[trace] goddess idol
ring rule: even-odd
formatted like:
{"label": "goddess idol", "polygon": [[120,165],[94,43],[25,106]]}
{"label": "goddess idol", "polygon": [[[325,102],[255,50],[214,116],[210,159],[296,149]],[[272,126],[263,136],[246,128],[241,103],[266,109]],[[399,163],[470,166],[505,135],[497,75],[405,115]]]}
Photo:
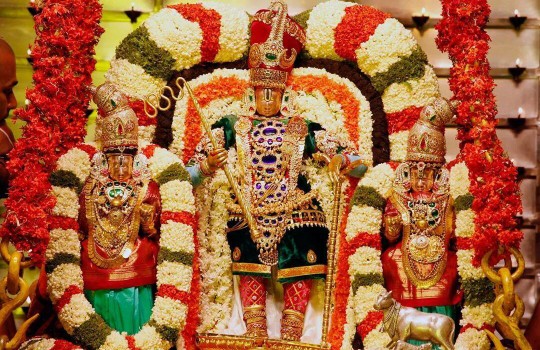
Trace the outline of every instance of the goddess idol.
{"label": "goddess idol", "polygon": [[[138,151],[138,120],[133,110],[129,107],[127,97],[115,88],[113,84],[106,83],[95,89],[94,99],[100,111],[96,136],[99,151],[93,156],[90,174],[80,192],[78,219],[81,242],[80,264],[84,286],[84,293],[97,314],[114,330],[132,335],[137,333],[150,318],[154,301],[159,230],[159,220],[161,209],[161,199],[157,183],[151,180],[146,157]],[[42,307],[50,304],[46,290],[46,276],[43,268],[36,299],[32,305],[30,313],[41,313],[43,317],[55,315]],[[42,328],[35,333],[56,334],[54,327]],[[43,320],[42,326],[52,324]]]}
{"label": "goddess idol", "polygon": [[[398,166],[391,194],[387,203],[384,218],[384,235],[390,246],[382,253],[382,262],[385,285],[397,302],[405,306],[417,308],[425,312],[442,314],[453,318],[455,323],[459,324],[459,308],[462,295],[458,287],[457,258],[453,247],[454,231],[454,214],[449,184],[449,172],[445,165],[446,148],[444,134],[445,124],[451,120],[454,114],[452,104],[444,98],[439,98],[422,110],[420,118],[410,131],[407,150],[406,161]],[[384,320],[390,327],[392,320]]]}
{"label": "goddess idol", "polygon": [[[246,329],[245,336],[268,338],[266,303],[268,286],[275,280],[283,285],[284,304],[282,313],[280,337],[284,340],[300,341],[304,329],[305,315],[314,279],[324,279],[326,273],[328,233],[327,222],[316,195],[302,173],[303,161],[318,154],[329,159],[329,171],[332,176],[338,176],[341,169],[359,157],[350,155],[346,144],[334,138],[319,125],[295,113],[295,101],[293,92],[287,89],[286,83],[296,58],[305,41],[305,31],[287,13],[287,5],[281,1],[274,1],[268,10],[260,10],[254,15],[251,27],[251,45],[249,53],[250,85],[246,98],[246,115],[227,115],[213,125],[218,148],[211,147],[207,138],[202,140],[191,163],[193,167],[199,167],[203,176],[210,176],[226,163],[231,154],[237,154],[236,170],[239,192],[247,205],[245,209],[233,195],[226,207],[230,215],[226,233],[232,256],[232,273],[239,277],[239,290]],[[351,170],[350,175],[361,177],[367,168],[365,164]],[[246,218],[246,212],[253,217],[253,225]]]}

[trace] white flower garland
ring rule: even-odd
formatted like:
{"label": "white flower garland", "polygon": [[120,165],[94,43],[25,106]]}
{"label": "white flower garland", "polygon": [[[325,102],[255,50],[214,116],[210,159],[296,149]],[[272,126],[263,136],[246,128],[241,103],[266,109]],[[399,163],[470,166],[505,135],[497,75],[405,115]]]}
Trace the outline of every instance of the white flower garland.
{"label": "white flower garland", "polygon": [[307,22],[306,39],[306,43],[305,48],[313,58],[330,58],[338,61],[343,59],[335,52],[334,45],[334,31],[336,27],[342,20],[345,15],[345,8],[355,5],[353,3],[330,0],[332,1],[323,2],[314,7]]}
{"label": "white flower garland", "polygon": [[[169,349],[173,344],[162,337],[156,327],[166,327],[181,330],[186,321],[187,305],[169,296],[165,292],[165,296],[158,296],[155,300],[150,323],[145,325],[134,337],[136,346],[144,350]],[[53,303],[57,303],[69,287],[83,288],[82,271],[78,264],[70,262],[58,264],[48,275],[47,289]],[[191,192],[191,186],[188,181],[173,180],[163,185],[160,191],[164,211],[194,213],[194,198]],[[64,328],[69,334],[73,334],[83,323],[93,318],[96,312],[82,293],[75,293],[61,309],[58,316]],[[175,252],[194,253],[193,229],[188,225],[170,221],[162,223],[163,234],[160,239],[160,246]],[[157,286],[168,285],[174,286],[179,291],[189,292],[192,275],[192,267],[165,260],[157,266]],[[52,263],[58,254],[70,254],[80,259],[80,244],[77,231],[58,229],[50,230],[51,237],[46,254],[47,262]],[[78,212],[78,197],[75,189],[54,187],[53,192],[58,202],[56,215],[73,218],[74,207]],[[166,164],[181,164],[178,158],[171,153],[157,148],[149,161],[154,177],[158,176],[167,168]],[[128,349],[125,335],[113,330],[107,337],[99,349]],[[60,158],[58,170],[62,170],[62,164],[71,169],[73,162],[81,160],[81,152],[72,150]],[[178,237],[182,237],[182,244],[177,243]],[[163,188],[175,191],[162,191]],[[72,205],[74,199],[77,205]],[[88,154],[86,162],[90,160]],[[86,176],[90,170],[88,166]]]}

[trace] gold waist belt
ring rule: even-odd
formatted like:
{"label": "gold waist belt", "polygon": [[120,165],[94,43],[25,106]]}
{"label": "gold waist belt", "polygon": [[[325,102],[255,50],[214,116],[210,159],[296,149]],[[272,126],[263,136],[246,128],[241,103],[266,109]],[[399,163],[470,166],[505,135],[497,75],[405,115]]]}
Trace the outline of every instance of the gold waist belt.
{"label": "gold waist belt", "polygon": [[[293,211],[290,219],[286,226],[286,230],[290,230],[295,228],[306,227],[327,227],[326,219],[324,214],[321,210],[303,209]],[[234,221],[240,222],[244,221],[243,215],[234,213],[230,215],[229,220]],[[232,228],[227,230],[227,232],[230,232],[242,229],[246,227],[244,223],[243,225],[236,225]]]}

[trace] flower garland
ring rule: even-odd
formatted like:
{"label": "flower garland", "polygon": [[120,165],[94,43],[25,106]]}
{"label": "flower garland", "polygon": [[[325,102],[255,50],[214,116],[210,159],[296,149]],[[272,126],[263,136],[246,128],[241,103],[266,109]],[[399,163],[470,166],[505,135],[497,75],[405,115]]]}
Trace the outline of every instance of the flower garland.
{"label": "flower garland", "polygon": [[[333,349],[351,349],[355,326],[358,325],[357,330],[362,337],[365,349],[383,349],[390,340],[386,334],[378,332],[382,321],[382,312],[373,310],[373,306],[379,293],[384,290],[381,259],[381,242],[380,229],[382,225],[383,211],[392,188],[394,173],[393,167],[388,162],[369,169],[358,184],[351,201],[351,209],[348,215],[345,229],[342,235],[336,282],[336,310],[333,314],[331,340]],[[343,332],[350,329],[354,329],[342,337]],[[347,317],[345,310],[350,310],[351,316]]]}
{"label": "flower garland", "polygon": [[153,145],[142,146],[142,152],[149,160],[149,168],[153,179],[159,184],[162,203],[160,246],[157,270],[157,292],[150,320],[136,335],[127,336],[111,329],[94,310],[83,293],[83,283],[80,262],[80,246],[77,219],[79,212],[78,193],[90,172],[91,159],[96,150],[88,145],[83,145],[72,149],[59,159],[57,170],[50,175],[52,192],[58,201],[52,211],[56,225],[51,227],[49,244],[46,253],[47,290],[64,328],[78,343],[89,349],[162,349],[167,350],[175,344],[180,331],[185,348],[194,350],[194,335],[198,319],[198,305],[199,281],[197,261],[198,244],[195,235],[196,224],[194,199],[188,174],[177,157],[166,150]]}
{"label": "flower garland", "polygon": [[202,62],[230,62],[241,59],[247,52],[249,42],[248,38],[249,16],[244,12],[223,4],[208,2],[201,4],[187,4],[170,6],[153,15],[138,28],[126,37],[117,48],[115,57],[111,63],[111,67],[106,76],[107,80],[114,82],[123,92],[132,97],[142,99],[151,94],[157,93],[164,87],[175,71],[189,68]]}
{"label": "flower garland", "polygon": [[[456,343],[457,349],[490,349],[490,343],[483,329],[493,326],[493,317],[490,304],[494,300],[493,284],[487,280],[479,267],[479,262],[486,252],[501,245],[507,247],[518,247],[523,235],[516,227],[516,215],[522,211],[516,169],[505,154],[496,134],[496,106],[493,92],[494,82],[489,73],[490,66],[487,57],[490,38],[485,28],[490,12],[490,7],[486,0],[476,0],[465,3],[453,0],[442,0],[443,18],[437,27],[439,33],[436,41],[440,50],[448,53],[453,63],[449,80],[450,87],[459,103],[457,123],[461,151],[452,169],[454,179],[452,196],[456,202],[456,234],[458,238],[458,265],[465,297],[461,332]],[[492,262],[500,258],[496,256]]]}
{"label": "flower garland", "polygon": [[439,95],[438,81],[433,69],[427,62],[427,58],[410,32],[398,21],[387,14],[368,6],[356,5],[342,1],[332,0],[316,5],[310,13],[307,22],[307,35],[306,50],[313,58],[329,58],[339,60],[347,59],[356,62],[363,73],[367,74],[375,87],[382,95],[384,109],[387,114],[400,114],[388,120],[389,124],[391,151],[390,156],[393,161],[401,161],[405,160],[408,129],[396,128],[392,124],[404,120],[398,116],[407,116],[413,124],[419,116],[419,111]]}
{"label": "flower garland", "polygon": [[37,36],[32,47],[32,54],[35,70],[33,75],[34,87],[27,91],[27,98],[31,103],[23,109],[16,110],[17,117],[27,123],[22,136],[16,143],[7,166],[11,176],[9,196],[5,203],[8,213],[0,232],[0,236],[7,238],[20,250],[28,251],[33,261],[39,264],[43,259],[49,236],[47,215],[56,203],[50,192],[50,185],[47,179],[60,155],[84,139],[86,119],[85,115],[90,96],[85,87],[92,82],[91,74],[95,67],[94,49],[103,30],[99,25],[101,14],[101,6],[97,0],[47,0],[42,2],[43,7],[40,14],[34,17]]}
{"label": "flower garland", "polygon": [[21,345],[21,349],[32,350],[83,350],[82,348],[67,341],[49,338],[34,338],[27,341]]}

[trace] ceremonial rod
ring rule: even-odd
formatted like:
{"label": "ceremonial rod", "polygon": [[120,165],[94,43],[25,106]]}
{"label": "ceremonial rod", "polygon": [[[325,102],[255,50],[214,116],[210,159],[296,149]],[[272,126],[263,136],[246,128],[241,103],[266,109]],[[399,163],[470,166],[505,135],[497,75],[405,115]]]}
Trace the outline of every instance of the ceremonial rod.
{"label": "ceremonial rod", "polygon": [[[250,208],[247,204],[245,199],[242,194],[234,177],[230,166],[227,162],[224,167],[224,171],[234,193],[246,219],[248,226],[250,229],[251,237],[255,243],[259,236],[251,213]],[[192,100],[206,132],[211,142],[213,148],[215,149],[220,148],[212,132],[211,126],[205,117],[201,108],[188,82],[183,77],[179,77],[176,82],[181,81],[185,87],[189,95]]]}

